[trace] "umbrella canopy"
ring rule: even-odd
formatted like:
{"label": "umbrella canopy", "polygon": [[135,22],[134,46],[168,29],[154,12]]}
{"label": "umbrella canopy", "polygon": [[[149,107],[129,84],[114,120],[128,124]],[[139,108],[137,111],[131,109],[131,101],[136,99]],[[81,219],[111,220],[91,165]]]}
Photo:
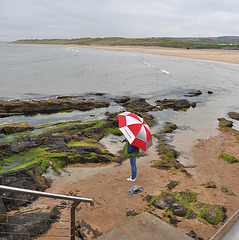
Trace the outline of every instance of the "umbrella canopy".
{"label": "umbrella canopy", "polygon": [[131,144],[145,151],[152,145],[152,136],[148,125],[144,120],[144,119],[133,113],[127,112],[125,112],[118,115],[119,129],[122,132],[129,142]]}

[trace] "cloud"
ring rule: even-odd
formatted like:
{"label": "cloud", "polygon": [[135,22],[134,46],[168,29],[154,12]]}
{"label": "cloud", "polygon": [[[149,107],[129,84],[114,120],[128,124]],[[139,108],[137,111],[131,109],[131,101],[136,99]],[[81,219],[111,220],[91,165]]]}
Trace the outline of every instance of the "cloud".
{"label": "cloud", "polygon": [[88,37],[97,37],[116,36],[129,37],[186,36],[207,36],[234,35],[238,34],[238,29],[237,24],[239,20],[238,10],[239,4],[237,0],[218,1],[212,0],[182,0],[178,1],[172,0],[105,0],[44,0],[9,0],[1,2],[0,15],[0,40],[13,40],[21,38],[65,38]]}

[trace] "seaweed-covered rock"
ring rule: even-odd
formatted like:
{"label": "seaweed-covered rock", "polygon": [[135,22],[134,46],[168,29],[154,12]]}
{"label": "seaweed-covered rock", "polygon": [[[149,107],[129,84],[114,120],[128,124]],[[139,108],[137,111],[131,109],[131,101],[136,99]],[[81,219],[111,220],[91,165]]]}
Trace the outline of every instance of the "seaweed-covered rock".
{"label": "seaweed-covered rock", "polygon": [[179,184],[179,182],[175,181],[171,181],[167,184],[167,188],[170,190],[171,190]]}
{"label": "seaweed-covered rock", "polygon": [[236,196],[234,195],[236,195],[232,190],[225,186],[224,185],[221,189],[221,191],[228,195]]}
{"label": "seaweed-covered rock", "polygon": [[228,115],[230,118],[237,120],[239,120],[239,113],[233,112],[229,112]]}
{"label": "seaweed-covered rock", "polygon": [[1,125],[0,128],[0,134],[11,134],[21,132],[27,131],[31,131],[35,128],[26,123],[24,123],[20,122],[22,123],[17,123]]}
{"label": "seaweed-covered rock", "polygon": [[170,210],[175,214],[173,215],[184,217],[187,215],[189,209],[183,205],[176,203],[175,203],[170,206]]}
{"label": "seaweed-covered rock", "polygon": [[126,101],[125,100],[120,102],[118,101],[119,104],[123,106],[128,110],[126,111],[131,111],[146,112],[150,111],[155,107],[153,106],[152,106],[147,102],[146,101],[144,98],[136,98],[134,99],[130,99]]}
{"label": "seaweed-covered rock", "polygon": [[188,100],[184,99],[178,99],[180,100],[174,99],[166,99],[162,100],[157,100],[156,102],[157,106],[160,106],[160,110],[166,109],[170,108],[168,109],[178,110],[187,109],[191,107],[196,107],[196,103],[190,103]]}
{"label": "seaweed-covered rock", "polygon": [[205,204],[202,208],[200,214],[201,217],[211,224],[216,225],[220,222],[223,222],[227,217],[226,213],[226,209],[222,206],[217,205]]}
{"label": "seaweed-covered rock", "polygon": [[232,127],[233,126],[233,122],[225,119],[226,118],[218,118],[219,123],[219,127]]}
{"label": "seaweed-covered rock", "polygon": [[175,131],[177,129],[177,125],[169,122],[167,122],[165,126],[164,125],[164,129],[160,132],[163,133],[172,133],[174,129]]}
{"label": "seaweed-covered rock", "polygon": [[28,101],[24,100],[0,101],[0,113],[21,113],[28,114],[45,113],[49,113],[62,111],[75,109],[76,110],[90,110],[96,108],[107,107],[109,106],[109,102],[100,100],[87,100],[76,97],[67,97],[65,98],[50,99],[34,100],[30,100]]}

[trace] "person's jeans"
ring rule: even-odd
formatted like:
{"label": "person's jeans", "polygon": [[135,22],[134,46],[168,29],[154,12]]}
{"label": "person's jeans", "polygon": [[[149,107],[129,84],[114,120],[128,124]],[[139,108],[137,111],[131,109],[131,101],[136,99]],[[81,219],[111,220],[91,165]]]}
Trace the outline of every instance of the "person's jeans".
{"label": "person's jeans", "polygon": [[129,159],[130,159],[131,169],[131,178],[134,179],[136,178],[137,173],[136,158],[137,157],[134,157],[130,156]]}

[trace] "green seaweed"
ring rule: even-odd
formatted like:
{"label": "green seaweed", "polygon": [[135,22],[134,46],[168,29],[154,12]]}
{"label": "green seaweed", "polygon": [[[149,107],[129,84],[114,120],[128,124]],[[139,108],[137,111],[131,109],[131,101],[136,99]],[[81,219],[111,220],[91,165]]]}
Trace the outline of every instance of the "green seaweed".
{"label": "green seaweed", "polygon": [[233,163],[239,162],[237,161],[239,160],[234,157],[226,154],[222,154],[218,157],[220,158],[227,162],[232,164]]}

